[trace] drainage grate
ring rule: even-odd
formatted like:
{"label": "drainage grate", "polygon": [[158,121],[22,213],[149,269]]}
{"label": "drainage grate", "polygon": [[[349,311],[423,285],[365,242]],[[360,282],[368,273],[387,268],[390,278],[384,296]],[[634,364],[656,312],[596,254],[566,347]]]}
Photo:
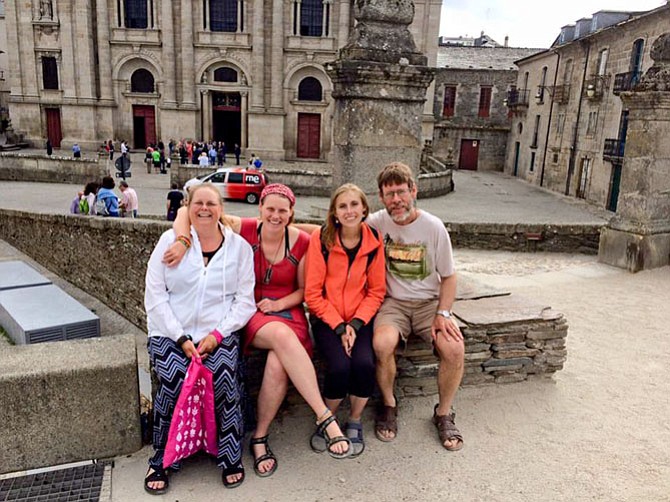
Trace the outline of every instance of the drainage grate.
{"label": "drainage grate", "polygon": [[63,469],[53,470],[26,475],[0,480],[0,501],[33,502],[68,502],[72,501],[85,502],[97,502],[110,499],[111,463],[97,462]]}

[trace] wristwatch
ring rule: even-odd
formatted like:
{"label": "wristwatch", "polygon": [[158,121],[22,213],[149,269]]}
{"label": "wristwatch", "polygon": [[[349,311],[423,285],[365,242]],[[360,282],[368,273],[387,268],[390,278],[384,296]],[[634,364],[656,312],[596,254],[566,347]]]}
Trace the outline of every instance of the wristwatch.
{"label": "wristwatch", "polygon": [[443,309],[445,310],[437,310],[436,315],[440,315],[446,318],[450,318],[451,316],[451,314],[449,310]]}
{"label": "wristwatch", "polygon": [[191,335],[187,334],[186,334],[184,335],[183,335],[177,339],[176,344],[180,346],[184,344],[187,341],[192,341],[192,339]]}

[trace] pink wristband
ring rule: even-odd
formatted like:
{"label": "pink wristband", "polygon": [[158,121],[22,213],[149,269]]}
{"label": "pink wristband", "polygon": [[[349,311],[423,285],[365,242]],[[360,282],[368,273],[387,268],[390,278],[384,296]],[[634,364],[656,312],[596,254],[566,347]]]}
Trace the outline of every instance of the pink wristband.
{"label": "pink wristband", "polygon": [[217,344],[219,344],[221,343],[223,339],[223,335],[217,330],[215,329],[209,334],[212,334],[215,338],[217,342]]}

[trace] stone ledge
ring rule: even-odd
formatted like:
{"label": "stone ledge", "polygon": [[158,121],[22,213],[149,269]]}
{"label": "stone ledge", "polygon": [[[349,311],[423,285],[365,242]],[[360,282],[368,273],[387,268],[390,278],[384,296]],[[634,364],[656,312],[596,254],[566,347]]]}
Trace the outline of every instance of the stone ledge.
{"label": "stone ledge", "polygon": [[106,164],[95,159],[75,159],[71,157],[51,156],[36,154],[6,153],[0,153],[0,180],[7,181],[39,182],[76,184],[83,185],[91,181],[97,181],[108,174]]}
{"label": "stone ledge", "polygon": [[133,335],[119,335],[101,338],[11,347],[0,352],[0,393],[3,397],[0,409],[0,421],[3,425],[0,435],[3,452],[0,458],[0,473],[5,473],[96,458],[110,457],[134,452],[140,448],[139,395],[135,341]]}
{"label": "stone ledge", "polygon": [[[521,297],[507,296],[498,296],[467,300],[458,300],[451,309],[458,320],[465,339],[465,362],[464,375],[461,385],[478,385],[488,383],[510,383],[523,381],[532,376],[549,376],[562,368],[567,356],[565,345],[568,327],[566,319],[559,312]],[[430,346],[413,336],[403,356],[398,362],[397,395],[402,396],[430,395],[436,393],[437,361]]]}

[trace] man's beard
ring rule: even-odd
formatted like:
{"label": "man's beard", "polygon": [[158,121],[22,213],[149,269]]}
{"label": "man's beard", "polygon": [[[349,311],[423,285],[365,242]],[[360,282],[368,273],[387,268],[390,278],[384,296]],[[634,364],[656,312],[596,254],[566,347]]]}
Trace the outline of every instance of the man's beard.
{"label": "man's beard", "polygon": [[393,214],[393,208],[389,209],[387,207],[387,211],[392,220],[396,223],[399,224],[405,223],[411,216],[414,208],[415,208],[415,200],[411,198],[411,202],[407,206],[402,213],[397,213]]}

